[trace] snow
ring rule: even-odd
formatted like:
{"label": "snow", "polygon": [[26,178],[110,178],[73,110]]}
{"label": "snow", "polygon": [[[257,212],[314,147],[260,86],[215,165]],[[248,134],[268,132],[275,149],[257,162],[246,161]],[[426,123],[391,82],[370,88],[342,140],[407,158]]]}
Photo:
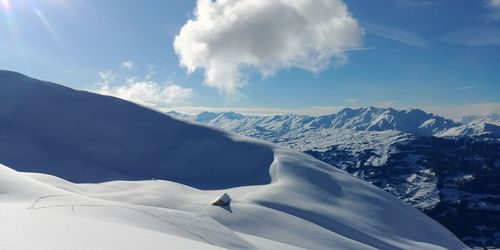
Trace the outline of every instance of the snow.
{"label": "snow", "polygon": [[[446,230],[416,210],[403,204],[384,192],[375,188],[340,171],[328,172],[322,163],[308,157],[302,158],[301,154],[281,150],[280,156],[273,164],[275,181],[270,185],[238,187],[227,190],[233,198],[229,209],[209,206],[213,196],[220,191],[194,189],[178,183],[160,180],[154,181],[118,181],[96,184],[75,184],[53,176],[42,174],[22,174],[1,165],[0,183],[9,183],[2,186],[2,194],[0,198],[0,232],[2,236],[1,249],[67,249],[83,249],[87,247],[93,249],[135,249],[139,246],[145,246],[149,249],[209,248],[213,245],[224,248],[258,248],[272,243],[280,245],[286,249],[297,247],[309,249],[328,249],[334,246],[339,249],[363,249],[396,247],[409,248],[465,247]],[[323,189],[324,183],[333,182],[329,189]],[[304,163],[317,171],[303,169]],[[391,213],[393,218],[384,218],[386,212]],[[61,242],[55,235],[66,235]],[[21,239],[30,238],[29,244]],[[299,173],[308,177],[303,179]]]}
{"label": "snow", "polygon": [[9,250],[10,249],[15,250],[22,249],[26,250],[51,249],[224,249],[219,247],[203,243],[185,238],[163,233],[126,226],[115,223],[110,223],[98,220],[52,212],[32,212],[23,207],[12,205],[1,208],[0,219],[3,223],[0,226],[0,233],[2,237],[0,244],[1,249]]}
{"label": "snow", "polygon": [[483,122],[481,119],[477,121],[473,121],[470,123],[455,127],[450,128],[447,130],[436,134],[436,136],[458,138],[466,136],[471,137],[475,137],[496,138],[500,138],[500,126],[498,125]]}
{"label": "snow", "polygon": [[[31,79],[10,72],[0,71],[0,161],[5,165],[0,165],[0,249],[254,249],[258,248],[311,249],[467,249],[464,244],[443,227],[419,211],[374,186],[304,154],[203,126],[180,121],[159,113],[116,98],[101,96]],[[231,194],[230,206],[219,207],[209,205],[221,193]]]}

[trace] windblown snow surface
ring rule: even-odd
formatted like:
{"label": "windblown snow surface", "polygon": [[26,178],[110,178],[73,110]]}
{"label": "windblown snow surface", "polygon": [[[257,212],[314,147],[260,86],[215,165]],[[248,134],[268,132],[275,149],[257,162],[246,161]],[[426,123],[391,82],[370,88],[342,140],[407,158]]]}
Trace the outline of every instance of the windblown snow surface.
{"label": "windblown snow surface", "polygon": [[[0,249],[296,249],[463,249],[468,248],[446,229],[422,213],[376,187],[304,154],[205,127],[176,120],[162,114],[119,99],[74,90],[54,84],[35,80],[12,72],[0,71],[0,164],[0,222]],[[211,202],[226,191],[232,199],[230,205],[225,207],[211,206]]]}

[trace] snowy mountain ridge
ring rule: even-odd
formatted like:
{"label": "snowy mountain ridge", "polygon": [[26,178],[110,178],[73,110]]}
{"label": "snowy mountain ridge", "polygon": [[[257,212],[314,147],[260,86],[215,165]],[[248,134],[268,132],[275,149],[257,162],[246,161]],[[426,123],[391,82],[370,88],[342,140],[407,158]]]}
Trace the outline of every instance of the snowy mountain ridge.
{"label": "snowy mountain ridge", "polygon": [[265,116],[245,115],[233,112],[223,112],[219,113],[209,112],[205,112],[195,115],[183,114],[176,112],[167,112],[167,114],[177,117],[225,129],[234,132],[247,131],[253,129],[265,131],[269,133],[285,134],[294,130],[315,129],[339,129],[359,131],[377,131],[394,130],[416,135],[423,136],[460,137],[467,136],[472,137],[476,136],[491,137],[496,138],[500,137],[500,126],[496,125],[491,119],[477,118],[470,120],[468,124],[461,124],[434,114],[427,113],[419,109],[402,110],[398,110],[391,108],[382,108],[368,107],[354,109],[346,108],[334,114],[315,117],[304,115],[297,115],[289,114],[283,115]]}
{"label": "snowy mountain ridge", "polygon": [[335,129],[350,129],[360,131],[372,131],[395,130],[424,135],[431,135],[435,133],[444,131],[452,127],[458,126],[458,124],[450,120],[432,114],[428,114],[418,109],[404,110],[400,111],[390,108],[386,109],[371,107],[354,109],[346,108],[334,114],[315,117],[300,115],[279,115],[262,117],[256,116],[247,116],[232,112],[215,113],[205,112],[199,114],[191,118],[195,121],[211,125],[224,124],[228,124],[224,126],[231,126],[231,121],[238,121],[247,120],[244,124],[249,124],[271,130],[278,131],[285,133],[297,128],[318,129],[324,129],[328,128]]}

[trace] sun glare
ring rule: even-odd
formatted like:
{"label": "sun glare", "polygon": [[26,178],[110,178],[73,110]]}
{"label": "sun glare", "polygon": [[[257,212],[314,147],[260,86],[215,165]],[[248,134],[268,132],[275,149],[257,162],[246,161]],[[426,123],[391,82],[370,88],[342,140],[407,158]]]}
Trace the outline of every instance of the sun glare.
{"label": "sun glare", "polygon": [[0,0],[0,3],[3,8],[7,11],[10,11],[11,9],[10,3],[9,0]]}
{"label": "sun glare", "polygon": [[[24,55],[19,31],[24,27],[19,27],[17,20],[19,18],[25,17],[31,13],[29,10],[37,17],[39,21],[46,31],[65,54],[69,54],[65,48],[56,28],[54,26],[50,16],[46,15],[46,10],[52,9],[64,14],[69,6],[69,0],[26,0],[22,1],[0,0],[0,16],[4,21],[9,32],[9,38],[14,44],[19,55]],[[24,15],[22,16],[15,16],[22,13]],[[78,2],[77,0],[73,0],[72,3]],[[19,10],[19,14],[15,12]],[[35,25],[33,22],[31,25]]]}

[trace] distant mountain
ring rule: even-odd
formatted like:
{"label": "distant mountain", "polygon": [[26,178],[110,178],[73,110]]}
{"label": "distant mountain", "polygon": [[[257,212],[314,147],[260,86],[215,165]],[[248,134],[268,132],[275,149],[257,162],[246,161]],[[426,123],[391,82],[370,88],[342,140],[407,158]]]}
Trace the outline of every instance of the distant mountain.
{"label": "distant mountain", "polygon": [[[427,216],[384,191],[308,155],[201,125],[178,120],[156,111],[119,99],[76,90],[6,71],[0,71],[0,249],[298,249],[466,249],[465,245],[449,231]],[[228,192],[229,205],[213,204],[214,199]],[[237,120],[239,115],[227,114],[224,119]]]}
{"label": "distant mountain", "polygon": [[[205,124],[250,136],[255,135],[260,138],[266,135],[271,137],[305,129],[338,129],[360,131],[381,131],[394,130],[420,136],[431,136],[453,138],[469,137],[479,139],[495,139],[500,138],[500,120],[494,115],[483,117],[473,117],[463,118],[468,123],[459,123],[418,109],[402,110],[396,110],[392,108],[381,108],[369,107],[356,109],[346,108],[334,114],[315,117],[304,115],[297,115],[289,114],[285,115],[261,116],[244,115],[233,112],[203,112],[197,115],[191,115],[174,112],[166,113],[176,117]],[[255,134],[249,132],[255,130]]]}
{"label": "distant mountain", "polygon": [[210,113],[204,112],[198,115],[184,116],[184,118],[244,135],[265,140],[275,144],[301,151],[361,178],[393,194],[417,208],[425,212],[444,225],[472,247],[500,247],[500,239],[498,235],[500,220],[500,139],[497,126],[484,121],[491,122],[491,118],[487,119],[476,117],[466,124],[462,124],[416,109],[398,111],[391,108],[386,109],[369,107],[357,109],[345,109],[334,114],[317,117],[299,115],[247,116],[232,112],[220,113]]}
{"label": "distant mountain", "polygon": [[464,124],[470,124],[487,123],[495,125],[500,126],[500,114],[496,114],[492,113],[494,114],[490,114],[482,116],[474,115],[470,116],[466,116],[463,118],[462,119],[461,123]]}
{"label": "distant mountain", "polygon": [[445,137],[458,138],[463,137],[480,138],[487,139],[500,138],[500,126],[494,124],[488,123],[481,119],[482,120],[475,120],[470,122],[470,123],[451,128],[445,131],[435,134],[438,136]]}
{"label": "distant mountain", "polygon": [[349,129],[360,131],[375,131],[396,130],[408,133],[423,135],[430,135],[458,125],[451,120],[445,119],[442,117],[427,113],[418,109],[404,110],[400,111],[390,108],[385,109],[381,108],[368,107],[368,108],[351,109],[349,108],[344,109],[337,113],[329,116],[318,117],[318,120],[312,123],[320,128]]}
{"label": "distant mountain", "polygon": [[170,115],[210,125],[227,129],[231,131],[240,131],[252,129],[257,129],[271,131],[282,134],[298,129],[348,129],[358,131],[376,131],[395,130],[413,134],[430,136],[461,125],[453,121],[436,115],[430,114],[418,109],[404,110],[400,111],[390,108],[385,109],[372,107],[355,109],[346,108],[334,114],[316,117],[289,114],[287,115],[263,116],[247,116],[233,112],[214,113],[212,112],[203,112],[195,116],[182,115],[181,117],[178,113],[170,113]]}
{"label": "distant mountain", "polygon": [[479,139],[500,139],[500,115],[496,114],[490,114],[485,116],[467,116],[462,119],[462,125],[455,127],[453,127],[445,131],[435,134],[438,136],[453,138],[469,137]]}

